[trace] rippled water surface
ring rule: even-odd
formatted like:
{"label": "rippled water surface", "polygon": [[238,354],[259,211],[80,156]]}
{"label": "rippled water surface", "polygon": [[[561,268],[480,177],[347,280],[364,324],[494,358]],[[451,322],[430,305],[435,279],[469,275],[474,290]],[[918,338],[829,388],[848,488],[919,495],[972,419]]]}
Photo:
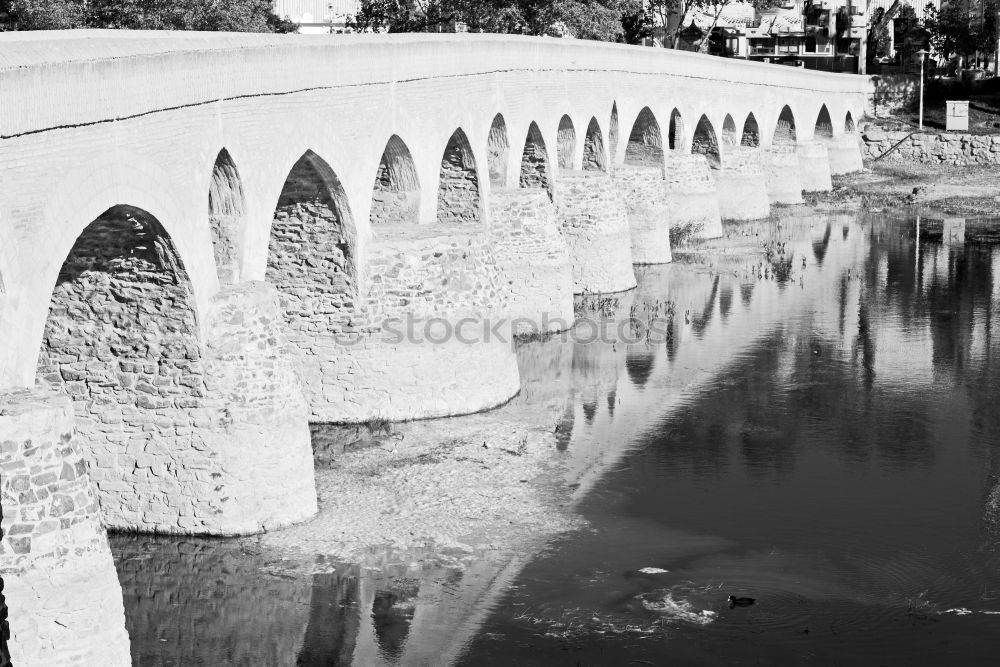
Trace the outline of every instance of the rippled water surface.
{"label": "rippled water surface", "polygon": [[[115,547],[137,665],[301,664],[623,665],[632,664],[985,664],[1000,645],[1000,412],[1000,247],[989,231],[995,223],[824,214],[728,228],[748,245],[772,249],[764,259],[726,251],[699,255],[695,264],[638,269],[639,289],[582,307],[640,321],[673,310],[673,326],[640,344],[546,340],[519,349],[524,389],[511,408],[549,406],[559,434],[558,451],[586,528],[555,537],[523,562],[484,555],[470,567],[439,558],[365,567],[318,561],[303,569],[237,542],[117,538]],[[730,595],[755,597],[752,606],[729,608]]]}

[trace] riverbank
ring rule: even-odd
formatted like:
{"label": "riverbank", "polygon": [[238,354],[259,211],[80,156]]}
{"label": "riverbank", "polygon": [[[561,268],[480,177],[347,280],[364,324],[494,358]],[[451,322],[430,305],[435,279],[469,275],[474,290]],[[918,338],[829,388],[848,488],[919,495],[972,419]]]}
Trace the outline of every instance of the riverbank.
{"label": "riverbank", "polygon": [[834,178],[834,190],[828,193],[815,193],[804,195],[808,206],[859,206],[872,212],[894,208],[919,207],[931,208],[941,213],[958,216],[995,216],[1000,214],[1000,188],[996,185],[1000,177],[1000,165],[957,166],[915,163],[867,163],[864,171]]}

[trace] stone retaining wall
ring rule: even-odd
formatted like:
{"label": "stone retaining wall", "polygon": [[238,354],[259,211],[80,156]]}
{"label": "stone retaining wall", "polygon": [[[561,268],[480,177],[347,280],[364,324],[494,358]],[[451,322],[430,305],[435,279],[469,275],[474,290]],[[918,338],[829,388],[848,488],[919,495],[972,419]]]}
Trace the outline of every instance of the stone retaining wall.
{"label": "stone retaining wall", "polygon": [[538,332],[544,329],[554,331],[567,329],[573,322],[573,278],[568,246],[560,231],[557,212],[544,189],[513,189],[493,190],[491,198],[491,233],[498,262],[509,280],[511,293],[510,314],[513,320],[522,319],[532,322],[515,327],[515,334]]}
{"label": "stone retaining wall", "polygon": [[636,283],[632,267],[631,239],[625,203],[620,192],[608,174],[600,172],[564,171],[560,172],[558,206],[562,231],[569,247],[573,270],[574,292],[615,292],[634,288]]}
{"label": "stone retaining wall", "polygon": [[641,166],[625,165],[616,168],[612,173],[612,179],[620,190],[625,203],[630,231],[633,263],[640,264],[668,263],[672,261],[669,232],[670,203],[667,197],[662,166]]}
{"label": "stone retaining wall", "polygon": [[862,133],[863,141],[864,160],[870,160],[879,157],[898,143],[903,142],[898,148],[884,158],[883,162],[917,162],[937,164],[968,165],[979,164],[1000,164],[1000,135],[976,135],[964,133],[932,132],[917,133],[905,132],[886,132],[877,128],[870,128]]}
{"label": "stone retaining wall", "polygon": [[0,395],[0,495],[3,507],[3,537],[0,541],[0,569],[10,610],[10,650],[13,663],[19,667],[131,665],[121,592],[85,459],[73,437],[74,415],[70,399],[48,391],[36,390]]}

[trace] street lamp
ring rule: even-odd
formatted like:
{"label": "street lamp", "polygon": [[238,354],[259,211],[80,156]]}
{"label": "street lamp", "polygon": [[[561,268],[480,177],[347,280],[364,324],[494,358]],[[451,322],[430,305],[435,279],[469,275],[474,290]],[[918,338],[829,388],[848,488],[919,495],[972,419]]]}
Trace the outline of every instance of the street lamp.
{"label": "street lamp", "polygon": [[919,105],[919,130],[923,131],[923,119],[924,97],[924,66],[925,56],[930,53],[928,50],[922,49],[917,52],[917,54],[920,58],[920,82]]}

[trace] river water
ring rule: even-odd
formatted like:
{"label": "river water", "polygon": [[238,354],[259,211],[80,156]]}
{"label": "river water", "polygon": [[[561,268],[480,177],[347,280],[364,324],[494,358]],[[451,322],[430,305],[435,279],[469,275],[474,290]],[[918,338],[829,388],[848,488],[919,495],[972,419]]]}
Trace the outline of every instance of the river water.
{"label": "river water", "polygon": [[[405,665],[852,664],[992,664],[1000,633],[1000,278],[1000,251],[993,221],[962,221],[877,213],[815,212],[726,228],[731,238],[665,267],[637,267],[639,289],[580,305],[617,321],[669,323],[641,342],[546,340],[519,348],[524,391],[506,410],[551,408],[566,482],[584,527],[546,540],[525,557],[485,553],[471,563],[415,554],[380,567],[317,560],[307,574],[291,573],[279,557],[244,541],[115,537],[112,542],[123,586],[135,665]],[[753,605],[729,608],[728,595],[754,598]]]}

